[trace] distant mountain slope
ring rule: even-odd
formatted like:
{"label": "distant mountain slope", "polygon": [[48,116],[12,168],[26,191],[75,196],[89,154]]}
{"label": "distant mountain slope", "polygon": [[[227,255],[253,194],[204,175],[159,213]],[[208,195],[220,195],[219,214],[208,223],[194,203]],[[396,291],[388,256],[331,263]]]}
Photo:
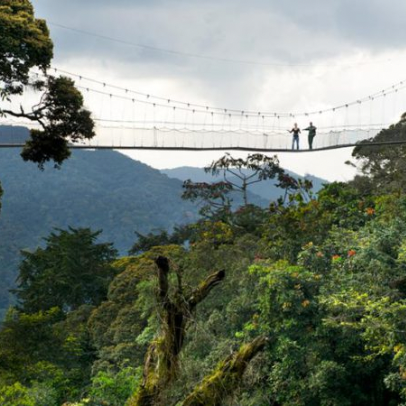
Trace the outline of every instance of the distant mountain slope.
{"label": "distant mountain slope", "polygon": [[13,144],[24,143],[29,137],[29,131],[26,127],[18,126],[9,126],[3,125],[5,126],[0,126],[0,143],[7,144]]}
{"label": "distant mountain slope", "polygon": [[[190,179],[195,182],[207,182],[209,183],[221,178],[222,176],[214,177],[210,174],[205,173],[203,168],[189,167],[177,167],[179,168],[161,170],[162,173],[167,175],[168,177],[178,179],[183,181]],[[262,198],[268,203],[273,200],[275,200],[282,194],[280,189],[276,188],[274,180],[268,180],[251,185],[249,189],[252,193]],[[317,192],[321,188],[324,183],[329,183],[325,180],[311,175],[305,175],[304,178],[311,180],[313,183],[314,191]],[[303,178],[303,177],[293,172],[286,170],[287,173],[296,178]],[[236,178],[230,177],[233,182],[239,182]]]}
{"label": "distant mountain slope", "polygon": [[94,230],[103,229],[102,240],[113,242],[122,253],[126,253],[135,240],[134,230],[145,233],[158,229],[169,229],[178,224],[194,221],[197,210],[193,205],[180,199],[182,181],[169,178],[154,169],[114,151],[74,151],[71,158],[65,162],[60,170],[48,165],[44,171],[40,171],[34,164],[23,162],[17,149],[0,149],[0,181],[4,190],[0,215],[0,314],[7,307],[9,300],[8,290],[14,283],[20,258],[19,251],[24,248],[34,249],[53,228],[80,227],[90,227]]}

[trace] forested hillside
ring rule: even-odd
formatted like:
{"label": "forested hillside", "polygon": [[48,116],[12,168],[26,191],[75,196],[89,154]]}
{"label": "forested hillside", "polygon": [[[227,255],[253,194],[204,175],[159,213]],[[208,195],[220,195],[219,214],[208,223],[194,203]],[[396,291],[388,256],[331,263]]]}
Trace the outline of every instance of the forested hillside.
{"label": "forested hillside", "polygon": [[[70,159],[58,170],[48,164],[42,172],[34,164],[23,162],[17,149],[1,149],[0,154],[0,180],[4,192],[0,217],[0,277],[2,281],[0,288],[0,316],[8,306],[10,298],[8,291],[14,284],[17,272],[21,249],[35,249],[54,228],[81,227],[90,227],[94,230],[104,230],[99,238],[104,241],[113,241],[116,248],[123,254],[129,250],[136,239],[135,231],[145,234],[155,230],[170,230],[176,225],[188,223],[196,217],[196,210],[193,205],[181,199],[182,182],[169,178],[158,171],[116,152],[110,151],[75,151]],[[3,130],[4,136],[11,133]]]}
{"label": "forested hillside", "polygon": [[[315,197],[307,184],[295,181],[271,162],[285,196],[265,209],[248,204],[235,211],[222,207],[186,228],[176,244],[165,241],[133,256],[120,256],[110,244],[101,244],[89,229],[71,229],[56,232],[48,237],[44,248],[24,255],[16,294],[20,300],[19,308],[10,309],[0,334],[0,404],[8,406],[15,405],[204,406],[329,405],[382,406],[400,405],[406,401],[406,199],[404,163],[406,148],[370,147],[366,141],[353,151],[365,173],[349,183],[332,183],[324,186]],[[377,136],[406,140],[404,116],[401,121]],[[392,169],[383,191],[384,165]]]}

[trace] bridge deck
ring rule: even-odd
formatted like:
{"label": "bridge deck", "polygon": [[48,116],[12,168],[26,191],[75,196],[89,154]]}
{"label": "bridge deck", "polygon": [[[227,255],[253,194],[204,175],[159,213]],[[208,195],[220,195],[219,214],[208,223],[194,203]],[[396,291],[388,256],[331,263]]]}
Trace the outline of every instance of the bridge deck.
{"label": "bridge deck", "polygon": [[[359,143],[353,143],[328,146],[310,149],[287,149],[277,148],[237,147],[233,146],[225,147],[185,147],[135,146],[119,146],[97,145],[71,144],[69,147],[72,149],[97,149],[104,150],[108,149],[121,150],[153,150],[176,151],[225,151],[229,150],[240,151],[262,152],[299,153],[325,151],[346,148],[353,148],[362,144],[358,142]],[[395,141],[373,142],[369,142],[368,145],[369,146],[406,145],[406,140],[404,141]],[[20,148],[24,147],[24,143],[0,143],[0,148]]]}

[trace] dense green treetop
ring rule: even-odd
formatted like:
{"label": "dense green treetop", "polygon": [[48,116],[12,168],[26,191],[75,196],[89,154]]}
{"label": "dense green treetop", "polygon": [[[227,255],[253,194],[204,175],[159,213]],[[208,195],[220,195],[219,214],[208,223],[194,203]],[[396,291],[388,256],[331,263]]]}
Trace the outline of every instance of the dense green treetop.
{"label": "dense green treetop", "polygon": [[[293,198],[292,204],[284,206],[274,205],[271,210],[257,208],[253,214],[239,211],[225,220],[207,219],[193,226],[193,240],[187,248],[174,245],[146,248],[146,253],[113,261],[115,275],[109,286],[106,300],[99,304],[86,304],[86,296],[82,296],[82,305],[62,310],[57,307],[32,313],[10,310],[0,334],[0,395],[7,392],[14,399],[23,392],[30,399],[36,399],[38,386],[42,387],[48,403],[32,402],[39,405],[57,405],[68,401],[85,405],[123,405],[131,393],[134,402],[147,381],[155,376],[147,361],[162,341],[168,325],[163,324],[157,293],[162,292],[154,260],[158,255],[168,256],[171,272],[168,276],[168,310],[177,300],[182,313],[184,300],[215,269],[225,269],[228,277],[187,318],[188,333],[182,343],[180,367],[172,381],[159,387],[158,400],[147,404],[175,406],[183,401],[205,399],[203,404],[250,406],[276,404],[284,406],[297,405],[375,406],[400,404],[406,397],[406,341],[405,337],[406,293],[406,200],[404,196],[364,196],[351,185],[334,183],[325,187],[316,199],[307,200]],[[233,371],[231,364],[261,337],[267,337],[267,346],[248,364],[244,360],[244,374],[226,375]],[[56,265],[63,252],[56,250],[50,257]],[[72,267],[76,266],[76,250],[69,250]],[[45,285],[51,290],[55,282],[52,277]],[[171,244],[170,238],[163,238],[161,244]],[[30,334],[21,334],[27,328]]]}
{"label": "dense green treetop", "polygon": [[49,31],[45,21],[34,17],[34,10],[29,0],[1,0],[0,3],[0,79],[2,83],[1,94],[3,98],[13,94],[21,94],[23,91],[23,86],[30,83],[30,79],[29,72],[31,68],[37,67],[44,72],[49,67],[53,54],[53,44],[49,36]]}
{"label": "dense green treetop", "polygon": [[70,229],[67,231],[61,230],[50,235],[46,240],[46,249],[39,248],[34,252],[23,252],[24,259],[21,264],[18,282],[18,287],[15,291],[24,311],[28,313],[32,313],[57,307],[66,312],[73,310],[84,304],[96,305],[106,298],[107,288],[115,273],[114,269],[110,263],[117,256],[117,251],[109,243],[95,243],[100,232],[93,232],[89,229]]}
{"label": "dense green treetop", "polygon": [[[45,20],[34,18],[34,10],[29,0],[1,0],[0,5],[0,92],[1,100],[11,101],[13,95],[19,95],[23,94],[25,87],[30,87],[40,93],[39,102],[26,111],[23,106],[8,108],[0,105],[0,114],[4,116],[9,115],[30,120],[41,129],[31,130],[31,138],[26,144],[22,153],[23,158],[37,163],[42,168],[46,161],[54,161],[56,165],[60,165],[70,154],[67,143],[94,137],[94,125],[90,112],[83,107],[83,97],[75,87],[73,81],[65,77],[52,77],[47,74],[47,69],[50,65],[53,54],[53,46]],[[30,73],[32,68],[38,68],[42,73],[45,79],[40,79]]]}
{"label": "dense green treetop", "polygon": [[383,130],[372,139],[363,141],[353,150],[353,157],[355,157],[364,177],[357,176],[354,183],[366,193],[380,194],[389,192],[399,192],[404,193],[406,190],[406,146],[402,145],[369,145],[370,143],[389,142],[387,141],[400,142],[406,142],[406,113],[404,113],[399,121],[388,128]]}

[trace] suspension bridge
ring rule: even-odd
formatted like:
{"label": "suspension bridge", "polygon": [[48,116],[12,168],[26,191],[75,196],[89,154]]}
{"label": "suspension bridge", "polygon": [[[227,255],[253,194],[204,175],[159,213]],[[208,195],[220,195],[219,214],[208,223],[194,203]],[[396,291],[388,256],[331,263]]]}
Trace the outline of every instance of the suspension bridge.
{"label": "suspension bridge", "polygon": [[[312,111],[292,112],[248,111],[218,107],[171,99],[121,87],[53,68],[52,74],[70,77],[75,81],[76,86],[83,94],[86,108],[90,110],[96,125],[96,136],[89,141],[72,144],[72,148],[113,149],[210,150],[242,150],[264,152],[299,152],[308,151],[307,132],[303,130],[312,122],[317,128],[317,134],[313,142],[313,151],[351,147],[366,139],[370,139],[383,129],[398,121],[402,113],[406,111],[406,82],[401,81],[377,92],[353,101],[328,108]],[[22,126],[33,129],[33,122],[19,118],[0,117],[0,125],[10,126],[6,136],[2,136],[0,126],[0,148],[23,146],[23,142],[12,130]],[[22,96],[12,101],[3,103],[6,109],[16,108],[16,103],[28,111],[36,95],[28,87]],[[294,123],[298,123],[301,133],[299,150],[292,150],[292,136],[289,132]],[[388,140],[380,143],[402,143]]]}

